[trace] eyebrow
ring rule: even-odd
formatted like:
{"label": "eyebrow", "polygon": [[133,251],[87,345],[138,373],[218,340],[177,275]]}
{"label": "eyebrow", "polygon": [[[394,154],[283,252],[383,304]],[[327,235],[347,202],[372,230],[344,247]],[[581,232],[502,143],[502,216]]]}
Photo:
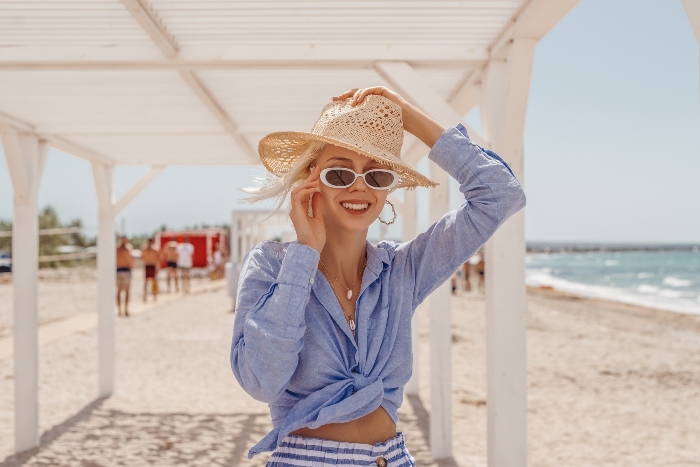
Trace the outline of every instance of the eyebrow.
{"label": "eyebrow", "polygon": [[[338,157],[333,157],[329,159],[325,162],[337,161],[345,163],[349,163],[352,164],[353,162],[352,160],[348,158]],[[373,164],[377,164],[381,166],[384,165],[372,159],[370,159],[365,165],[365,167],[370,166]]]}

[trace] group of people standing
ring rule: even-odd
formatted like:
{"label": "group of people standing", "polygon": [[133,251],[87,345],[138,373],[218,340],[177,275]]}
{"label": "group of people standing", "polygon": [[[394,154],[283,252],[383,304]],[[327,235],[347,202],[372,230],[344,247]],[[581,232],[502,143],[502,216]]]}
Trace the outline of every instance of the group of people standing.
{"label": "group of people standing", "polygon": [[[485,288],[485,261],[483,251],[464,263],[453,275],[451,279],[451,289],[453,296],[460,289],[469,292],[473,291],[470,277],[473,275],[477,275],[477,291],[484,294]],[[461,282],[462,287],[459,286]]]}
{"label": "group of people standing", "polygon": [[[157,276],[162,261],[166,264],[167,277],[167,292],[171,293],[171,283],[174,283],[175,292],[180,292],[180,279],[182,283],[182,291],[186,294],[190,294],[191,271],[193,264],[194,246],[190,243],[189,238],[185,238],[183,243],[172,240],[163,244],[158,250],[153,238],[149,238],[141,249],[141,259],[144,269],[144,276],[143,301],[147,301],[149,290],[155,302],[159,291]],[[133,247],[126,236],[121,236],[116,250],[117,284],[117,293],[116,300],[118,312],[118,316],[129,316],[129,295],[134,262]]]}

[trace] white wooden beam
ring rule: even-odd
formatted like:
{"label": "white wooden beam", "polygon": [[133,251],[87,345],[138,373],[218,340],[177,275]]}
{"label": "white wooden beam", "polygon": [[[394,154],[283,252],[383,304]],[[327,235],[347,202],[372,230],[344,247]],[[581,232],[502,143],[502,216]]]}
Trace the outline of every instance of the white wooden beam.
{"label": "white wooden beam", "polygon": [[13,128],[0,126],[0,135],[8,165],[15,195],[12,240],[13,261],[14,355],[15,423],[15,451],[21,452],[39,445],[38,372],[38,216],[37,196],[42,172],[46,158],[47,146],[34,135],[18,132]]}
{"label": "white wooden beam", "polygon": [[54,47],[50,56],[46,55],[46,48],[26,46],[0,48],[0,70],[27,70],[38,69],[61,70],[121,70],[187,69],[194,70],[213,69],[310,67],[319,68],[357,67],[370,68],[375,60],[406,61],[416,66],[427,65],[464,68],[480,66],[489,60],[490,55],[487,47],[466,47],[462,45],[442,45],[438,48],[389,43],[380,45],[341,45],[310,44],[260,45],[249,44],[220,47],[198,47],[193,45],[179,51],[176,59],[154,59],[151,54],[145,54],[143,48],[123,47],[109,48],[89,46]]}
{"label": "white wooden beam", "polygon": [[680,0],[684,8],[685,12],[695,36],[698,43],[700,46],[700,0]]}
{"label": "white wooden beam", "polygon": [[178,47],[176,41],[169,33],[151,6],[144,0],[121,0],[122,3],[132,16],[139,24],[166,57],[171,58],[175,57],[178,52]]}
{"label": "white wooden beam", "polygon": [[114,315],[116,286],[116,250],[114,216],[113,185],[113,167],[96,162],[91,162],[98,203],[98,233],[97,250],[98,288],[98,393],[99,397],[105,397],[111,395],[114,389],[115,357],[115,319]]}
{"label": "white wooden beam", "polygon": [[183,79],[209,110],[219,121],[224,128],[232,137],[237,144],[244,152],[253,164],[259,163],[260,161],[257,151],[249,144],[247,140],[238,130],[237,126],[228,114],[196,75],[191,71],[185,70],[178,72]]}
{"label": "white wooden beam", "polygon": [[34,126],[26,122],[16,118],[3,112],[0,112],[0,125],[13,127],[15,129],[27,133],[35,133],[35,130]]}
{"label": "white wooden beam", "polygon": [[[224,109],[193,71],[188,69],[178,69],[179,74],[206,107],[219,121],[224,128],[253,163],[259,163],[259,158],[257,152],[250,145],[244,136],[239,133],[236,125]],[[159,48],[166,59],[175,59],[178,55],[178,48],[175,38],[169,33],[153,8],[148,4],[147,0],[121,0],[127,9]]]}
{"label": "white wooden beam", "polygon": [[49,142],[52,147],[64,152],[89,161],[98,163],[109,166],[114,165],[114,161],[110,158],[90,149],[75,143],[61,136],[52,134],[43,135],[41,136]]}
{"label": "white wooden beam", "polygon": [[151,167],[148,172],[141,177],[115,204],[113,210],[113,215],[116,216],[161,173],[166,167],[158,166],[160,167]]}
{"label": "white wooden beam", "polygon": [[[525,467],[527,462],[526,345],[525,313],[526,309],[524,213],[521,211],[505,222],[486,244],[487,376],[488,458],[489,467]],[[506,46],[506,60],[493,59],[484,72],[481,109],[485,133],[491,144],[491,148],[507,161],[517,177],[523,184],[523,135],[533,57],[537,40],[531,39],[517,39]]]}
{"label": "white wooden beam", "polygon": [[502,58],[504,47],[514,39],[529,39],[540,40],[565,16],[578,4],[579,0],[530,0],[523,3],[522,7],[515,13],[511,21],[505,26],[489,48],[490,58]]}
{"label": "white wooden beam", "polygon": [[2,126],[0,129],[0,135],[11,180],[15,199],[21,201],[29,199],[31,191],[30,186],[30,177],[25,166],[25,160],[21,150],[19,138],[17,131],[13,128],[8,126]]}

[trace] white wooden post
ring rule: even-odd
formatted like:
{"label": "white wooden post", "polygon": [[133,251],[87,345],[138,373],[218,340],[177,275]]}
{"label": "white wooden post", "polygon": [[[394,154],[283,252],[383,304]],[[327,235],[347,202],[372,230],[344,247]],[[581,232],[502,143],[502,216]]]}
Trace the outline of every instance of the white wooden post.
{"label": "white wooden post", "polygon": [[29,134],[20,134],[10,127],[0,127],[0,133],[14,192],[14,212],[12,242],[13,269],[14,345],[15,434],[15,451],[19,452],[38,446],[39,442],[38,425],[38,303],[38,216],[37,195],[48,149],[46,143]]}
{"label": "white wooden post", "polygon": [[98,239],[97,243],[98,295],[98,395],[103,397],[111,395],[114,389],[115,355],[115,330],[116,266],[115,215],[115,207],[113,191],[113,167],[96,162],[92,162],[92,168],[98,202]]}
{"label": "white wooden post", "polygon": [[[435,459],[451,457],[452,453],[452,421],[451,366],[451,298],[449,280],[440,286],[429,296],[431,357],[431,395],[430,440],[432,454]],[[446,102],[424,80],[407,62],[378,62],[374,67],[390,84],[396,90],[412,103],[445,126],[453,126],[462,121],[462,117]],[[430,178],[440,185],[430,190],[430,223],[437,222],[449,209],[449,175],[431,161],[430,166]]]}
{"label": "white wooden post", "polygon": [[[406,242],[415,238],[417,234],[416,190],[404,190],[404,199],[401,213],[402,217],[402,241]],[[405,388],[406,395],[419,395],[420,374],[419,355],[420,350],[419,341],[420,330],[419,319],[419,312],[418,308],[414,313],[412,320],[412,337],[413,363],[412,376]]]}
{"label": "white wooden post", "polygon": [[98,203],[98,246],[97,258],[98,280],[98,393],[99,397],[105,397],[110,395],[114,392],[115,372],[115,319],[116,285],[116,254],[115,217],[120,212],[132,201],[163,171],[166,167],[152,167],[115,203],[113,188],[113,166],[96,161],[92,161],[92,168]]}
{"label": "white wooden post", "polygon": [[[524,215],[522,211],[506,222],[487,243],[486,250],[487,373],[488,461],[490,467],[523,467],[527,464],[526,401],[526,338],[525,315],[526,308]],[[516,39],[508,45],[505,59],[491,59],[485,71],[482,86],[482,100],[481,107],[486,138],[491,142],[491,148],[507,161],[519,180],[523,183],[523,135],[533,56],[537,41],[533,39]]]}
{"label": "white wooden post", "polygon": [[234,268],[240,262],[239,257],[240,225],[240,221],[236,211],[233,211],[232,215],[232,219],[230,233],[230,260]]}

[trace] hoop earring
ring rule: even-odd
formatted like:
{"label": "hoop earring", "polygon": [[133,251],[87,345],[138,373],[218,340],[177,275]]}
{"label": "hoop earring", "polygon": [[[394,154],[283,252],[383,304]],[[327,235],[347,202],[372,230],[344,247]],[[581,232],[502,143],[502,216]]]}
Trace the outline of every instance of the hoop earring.
{"label": "hoop earring", "polygon": [[394,205],[388,200],[386,200],[386,203],[391,207],[393,214],[393,219],[389,222],[387,222],[381,219],[381,217],[379,217],[380,222],[386,225],[390,225],[394,223],[396,219],[397,215]]}

